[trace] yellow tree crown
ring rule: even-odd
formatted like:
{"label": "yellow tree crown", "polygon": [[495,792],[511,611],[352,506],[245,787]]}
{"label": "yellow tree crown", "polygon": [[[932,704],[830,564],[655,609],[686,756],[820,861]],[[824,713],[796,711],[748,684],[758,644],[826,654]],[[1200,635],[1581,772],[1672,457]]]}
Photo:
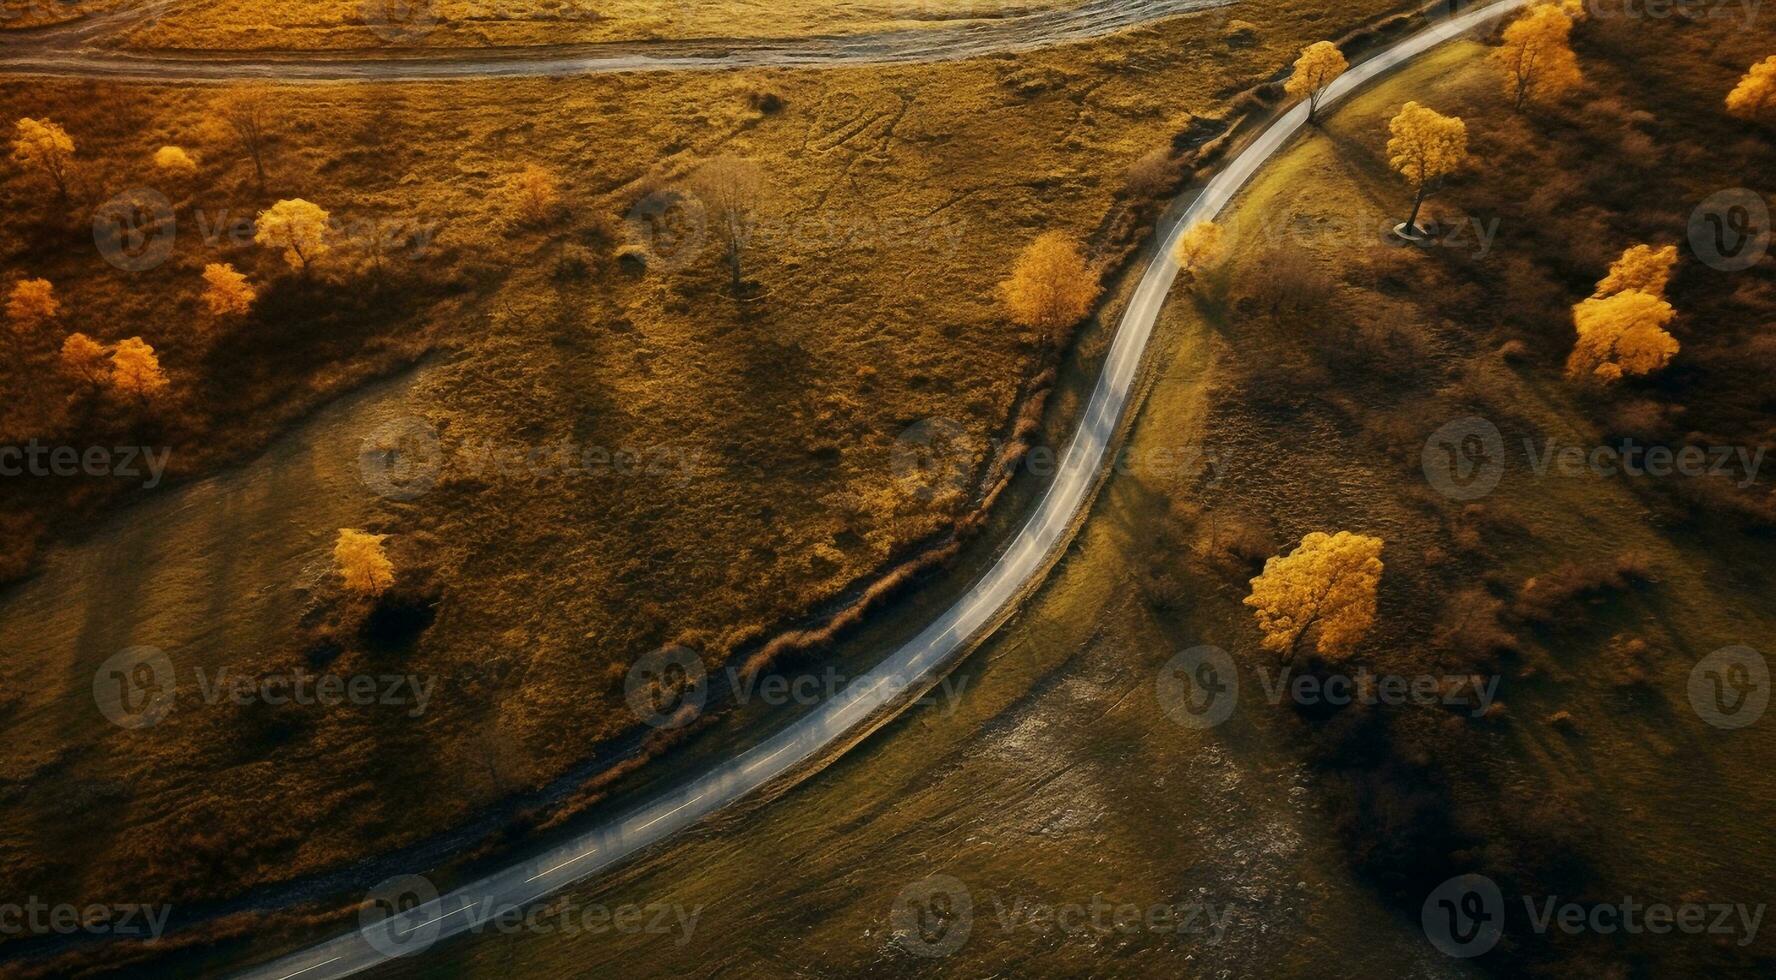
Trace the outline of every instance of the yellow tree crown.
{"label": "yellow tree crown", "polygon": [[1294,64],[1292,74],[1285,84],[1285,92],[1290,98],[1299,99],[1305,97],[1317,100],[1318,95],[1333,81],[1348,69],[1348,62],[1338,47],[1330,41],[1320,41],[1306,47]]}
{"label": "yellow tree crown", "polygon": [[1757,119],[1776,111],[1776,54],[1752,66],[1726,98],[1726,107],[1731,114],[1747,119]]}
{"label": "yellow tree crown", "polygon": [[1383,567],[1380,557],[1384,542],[1379,538],[1342,531],[1332,534],[1312,532],[1288,555],[1269,558],[1261,575],[1251,580],[1252,591],[1243,603],[1254,608],[1265,649],[1289,656],[1310,631],[1318,631],[1315,648],[1320,656],[1335,660],[1348,656],[1373,624],[1376,608],[1376,594]]}
{"label": "yellow tree crown", "polygon": [[1466,124],[1458,117],[1446,116],[1416,102],[1407,102],[1389,124],[1390,139],[1387,146],[1390,166],[1418,187],[1462,168],[1469,162]]}
{"label": "yellow tree crown", "polygon": [[394,582],[393,564],[386,555],[382,543],[386,536],[343,527],[339,532],[334,551],[336,565],[346,589],[358,595],[373,596],[383,594]]}
{"label": "yellow tree crown", "polygon": [[1568,376],[1576,380],[1591,378],[1609,383],[1627,376],[1644,375],[1664,367],[1680,349],[1678,341],[1663,329],[1676,316],[1673,307],[1662,298],[1640,290],[1628,290],[1611,295],[1584,300],[1573,308],[1573,320],[1578,339],[1567,363]]}
{"label": "yellow tree crown", "polygon": [[1011,277],[999,284],[1000,293],[1015,322],[1048,335],[1077,323],[1088,313],[1100,290],[1099,281],[1087,263],[1077,242],[1065,233],[1055,231],[1042,234],[1024,250],[1015,264]]}
{"label": "yellow tree crown", "polygon": [[1668,245],[1658,248],[1641,243],[1625,250],[1621,257],[1612,264],[1606,277],[1598,282],[1595,296],[1599,298],[1630,290],[1637,290],[1658,297],[1663,297],[1673,268],[1678,258],[1678,251],[1676,245]]}
{"label": "yellow tree crown", "polygon": [[281,248],[286,262],[294,269],[302,270],[330,249],[326,241],[329,217],[328,211],[303,199],[289,199],[279,201],[258,215],[254,242],[269,248]]}

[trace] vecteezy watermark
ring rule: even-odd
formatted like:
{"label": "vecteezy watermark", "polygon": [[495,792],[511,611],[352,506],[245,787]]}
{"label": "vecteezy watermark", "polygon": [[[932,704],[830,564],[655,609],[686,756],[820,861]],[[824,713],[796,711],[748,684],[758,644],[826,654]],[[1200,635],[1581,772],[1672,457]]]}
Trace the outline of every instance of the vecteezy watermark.
{"label": "vecteezy watermark", "polygon": [[[1730,480],[1740,490],[1757,483],[1766,447],[1738,445],[1687,445],[1680,447],[1642,443],[1625,437],[1613,443],[1590,445],[1562,444],[1552,437],[1541,441],[1526,436],[1520,446],[1528,470],[1536,479],[1591,477],[1709,478]],[[1429,485],[1454,501],[1472,501],[1496,491],[1506,471],[1509,454],[1502,434],[1492,422],[1482,417],[1467,417],[1448,422],[1433,432],[1421,448],[1421,468]]]}
{"label": "vecteezy watermark", "polygon": [[[1256,667],[1262,698],[1274,708],[1286,701],[1301,707],[1395,706],[1437,706],[1464,711],[1472,717],[1485,716],[1495,702],[1501,677],[1470,674],[1396,674],[1375,671],[1363,665],[1352,671],[1296,673],[1292,667],[1270,669]],[[1159,671],[1156,680],[1156,698],[1163,713],[1173,721],[1191,729],[1213,728],[1229,719],[1240,701],[1241,677],[1233,658],[1218,646],[1198,645],[1177,653]]]}
{"label": "vecteezy watermark", "polygon": [[170,457],[171,447],[127,446],[94,446],[44,445],[35,438],[22,445],[0,445],[0,477],[69,477],[82,476],[104,478],[140,479],[142,489],[152,489],[160,484]]}
{"label": "vecteezy watermark", "polygon": [[[427,709],[437,678],[414,674],[380,673],[339,674],[314,672],[300,667],[286,671],[241,673],[225,665],[215,670],[196,666],[191,672],[199,702],[205,706],[262,704],[272,706],[367,707],[396,707],[409,717],[418,717]],[[92,687],[95,703],[106,718],[125,729],[141,729],[160,723],[173,706],[179,685],[177,672],[170,656],[153,646],[132,646],[107,659],[94,673]]]}
{"label": "vecteezy watermark", "polygon": [[[1045,897],[984,892],[984,905],[992,911],[990,921],[1008,936],[1026,932],[1034,936],[1121,935],[1152,934],[1201,937],[1209,945],[1219,944],[1227,933],[1235,907],[1205,902],[1147,902],[1119,901],[1098,892],[1082,900],[1053,900]],[[890,929],[895,942],[908,953],[923,957],[944,957],[959,951],[980,923],[975,895],[962,881],[948,874],[934,874],[903,887],[890,907]]]}
{"label": "vecteezy watermark", "polygon": [[486,897],[440,896],[435,886],[422,875],[399,875],[376,885],[359,906],[359,933],[371,947],[391,958],[412,955],[429,947],[446,933],[576,936],[635,935],[669,937],[675,947],[691,942],[704,907],[662,902],[604,904],[585,902],[571,895],[544,902],[523,904]]}
{"label": "vecteezy watermark", "polygon": [[[1765,903],[1639,901],[1632,896],[1609,902],[1564,900],[1558,895],[1520,895],[1528,930],[1539,935],[1557,931],[1571,936],[1585,933],[1711,936],[1730,937],[1737,946],[1748,945],[1755,940],[1765,909]],[[1507,902],[1496,882],[1483,875],[1471,873],[1450,878],[1428,893],[1421,910],[1421,925],[1431,944],[1454,959],[1481,956],[1494,948],[1506,932]]]}
{"label": "vecteezy watermark", "polygon": [[[1379,242],[1393,244],[1400,241],[1393,231],[1399,223],[1393,218],[1371,220],[1354,213],[1339,212],[1331,215],[1311,217],[1285,214],[1252,216],[1239,219],[1238,231],[1242,241],[1271,246],[1295,246],[1306,242],[1329,246],[1363,247]],[[1471,251],[1476,258],[1486,258],[1492,251],[1503,221],[1495,217],[1486,222],[1474,215],[1447,224],[1426,229],[1431,233],[1419,243],[1425,246]]]}
{"label": "vecteezy watermark", "polygon": [[701,469],[701,454],[693,448],[661,444],[636,447],[585,446],[565,437],[539,443],[489,439],[467,440],[446,450],[436,428],[422,418],[402,417],[380,423],[362,438],[358,450],[359,476],[366,487],[381,497],[402,501],[414,500],[433,489],[445,475],[474,480],[503,476],[536,479],[646,480],[680,487],[688,485]]}
{"label": "vecteezy watermark", "polygon": [[1688,223],[1688,237],[1693,253],[1706,265],[1721,272],[1737,272],[1749,269],[1761,262],[1769,253],[1772,237],[1771,211],[1765,198],[1757,192],[1742,187],[1722,190],[1705,199],[1693,210]]}
{"label": "vecteezy watermark", "polygon": [[32,895],[23,902],[0,902],[0,936],[73,935],[77,934],[158,939],[163,935],[172,910],[171,905],[136,903],[51,903]]}
{"label": "vecteezy watermark", "polygon": [[1755,25],[1765,0],[1584,0],[1583,7],[1588,17],[1593,19],[1680,20],[1697,21],[1724,19],[1741,21],[1747,27]]}
{"label": "vecteezy watermark", "polygon": [[[648,653],[634,662],[625,679],[625,701],[637,719],[652,727],[668,729],[686,726],[702,714],[709,696],[710,674],[703,660],[694,650],[674,644]],[[727,690],[738,707],[757,702],[771,707],[794,706],[810,707],[847,697],[864,699],[879,707],[895,702],[907,692],[907,680],[897,675],[853,677],[830,665],[817,672],[789,674],[747,671],[731,663],[720,670]],[[920,706],[939,706],[947,713],[953,713],[960,704],[967,685],[967,678],[948,674],[930,690],[913,701]]]}
{"label": "vecteezy watermark", "polygon": [[360,0],[360,17],[365,26],[387,43],[398,45],[416,45],[437,27],[438,19],[435,0]]}
{"label": "vecteezy watermark", "polygon": [[[970,490],[980,464],[1004,457],[1006,444],[997,439],[971,433],[955,420],[936,416],[915,421],[900,432],[890,449],[890,468],[895,479],[909,486],[912,498],[927,502]],[[1194,477],[1219,480],[1219,465],[1204,447],[1193,445],[1136,446],[1124,446],[1106,457],[1099,466],[1102,471],[1125,477],[1161,481]],[[1042,445],[1030,447],[1016,459],[1016,468],[1045,481],[1082,465],[1079,458]]]}
{"label": "vecteezy watermark", "polygon": [[[178,237],[178,213],[167,195],[155,188],[139,187],[125,190],[95,207],[92,222],[94,245],[101,256],[114,267],[131,273],[153,270],[170,258]],[[441,226],[439,222],[371,215],[353,215],[329,214],[324,236],[335,247],[381,257],[405,254],[417,260],[428,254]],[[225,207],[218,209],[192,208],[189,219],[205,249],[217,251],[254,245],[257,216]]]}
{"label": "vecteezy watermark", "polygon": [[1759,652],[1747,646],[1728,646],[1714,651],[1697,662],[1689,674],[1686,693],[1693,710],[1708,724],[1723,729],[1744,728],[1758,721],[1769,707],[1771,676],[1768,664]]}

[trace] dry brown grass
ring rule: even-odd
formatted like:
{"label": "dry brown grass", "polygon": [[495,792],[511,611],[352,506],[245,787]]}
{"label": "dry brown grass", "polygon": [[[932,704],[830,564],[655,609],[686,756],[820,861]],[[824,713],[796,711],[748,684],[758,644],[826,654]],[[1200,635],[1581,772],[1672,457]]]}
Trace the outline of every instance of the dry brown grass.
{"label": "dry brown grass", "polygon": [[[1029,239],[1049,228],[1078,233],[1100,257],[1134,225],[1124,185],[1130,164],[1223,113],[1226,95],[1272,74],[1324,29],[1321,17],[1283,9],[1258,15],[1254,44],[1196,37],[1213,19],[1188,18],[1101,43],[1004,59],[901,68],[413,85],[273,88],[277,139],[266,195],[212,124],[225,89],[30,82],[0,88],[6,116],[47,115],[64,122],[81,146],[83,208],[125,187],[158,184],[146,161],[161,143],[185,145],[201,162],[190,185],[166,187],[181,214],[249,216],[274,198],[302,195],[350,219],[374,216],[438,231],[426,253],[390,256],[383,289],[338,256],[305,284],[253,246],[215,248],[182,232],[173,259],[153,271],[126,275],[96,260],[80,218],[48,213],[34,184],[14,173],[0,187],[8,243],[0,269],[55,279],[67,305],[66,324],[108,340],[140,333],[159,350],[183,398],[158,425],[185,477],[250,451],[312,405],[434,349],[418,394],[451,462],[429,494],[388,505],[370,526],[444,587],[436,621],[409,651],[388,654],[341,634],[331,671],[399,670],[439,678],[440,691],[421,719],[329,712],[178,711],[145,739],[83,728],[66,742],[34,741],[7,759],[5,778],[31,804],[6,808],[6,875],[45,894],[82,895],[102,887],[146,889],[178,899],[227,893],[420,841],[515,793],[538,788],[636,725],[621,703],[621,676],[633,658],[666,642],[690,644],[713,665],[783,645],[823,644],[831,624],[809,612],[843,610],[928,539],[979,515],[968,493],[931,494],[893,465],[895,438],[919,419],[953,418],[982,449],[971,468],[992,500],[989,435],[1014,443],[1033,436],[1041,402],[1026,402],[1053,354],[1004,320],[991,289]],[[755,250],[739,301],[709,252],[678,268],[624,272],[610,230],[642,195],[677,188],[696,163],[721,152],[755,158],[770,180],[760,211],[772,235]],[[472,471],[474,446],[527,450],[565,441],[690,461],[691,479],[536,476],[521,466]],[[202,263],[229,260],[267,288],[261,312],[210,340],[193,328]],[[532,162],[562,177],[566,214],[555,226],[507,232],[497,189]],[[236,669],[281,671],[311,655],[293,626]],[[71,662],[68,638],[45,638],[44,647],[0,666],[8,682]],[[98,784],[128,789],[101,813],[45,824]],[[83,843],[78,867],[45,860],[74,835]],[[32,707],[63,692],[17,686]]]}

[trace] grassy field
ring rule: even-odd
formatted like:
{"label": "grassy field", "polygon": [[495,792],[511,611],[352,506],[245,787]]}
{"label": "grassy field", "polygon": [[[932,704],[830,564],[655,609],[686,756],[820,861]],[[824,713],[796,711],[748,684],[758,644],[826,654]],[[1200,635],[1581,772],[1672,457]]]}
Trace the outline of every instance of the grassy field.
{"label": "grassy field", "polygon": [[795,0],[786,4],[753,0],[677,0],[661,3],[621,0],[593,5],[579,0],[430,0],[359,3],[355,0],[272,0],[247,4],[190,0],[176,4],[121,40],[128,47],[235,50],[357,48],[388,46],[485,47],[670,39],[744,39],[842,35],[983,22],[1058,5],[1050,0],[871,0],[840,4]]}
{"label": "grassy field", "polygon": [[[1711,434],[1729,430],[1765,448],[1764,419],[1723,376],[1773,315],[1768,266],[1730,278],[1686,256],[1673,287],[1685,349],[1668,375],[1604,395],[1578,393],[1560,375],[1572,332],[1566,314],[1620,249],[1640,241],[1683,241],[1690,206],[1747,174],[1769,137],[1747,134],[1719,108],[1732,63],[1753,60],[1755,42],[1724,22],[1700,26],[1602,20],[1581,29],[1577,46],[1590,83],[1565,103],[1514,118],[1482,48],[1459,44],[1353,101],[1266,173],[1235,206],[1228,265],[1198,284],[1193,312],[1220,337],[1206,414],[1191,389],[1174,399],[1161,383],[1142,423],[1163,428],[1193,418],[1221,477],[1216,485],[1122,487],[1131,542],[1154,542],[1123,574],[1147,596],[1124,642],[1148,652],[1155,670],[1175,650],[1205,642],[1231,650],[1245,678],[1240,710],[1276,711],[1295,721],[1300,745],[1350,864],[1414,919],[1429,890],[1450,875],[1478,870],[1501,883],[1509,907],[1505,942],[1484,962],[1503,972],[1603,975],[1741,973],[1771,954],[1770,939],[1534,933],[1520,899],[1756,902],[1776,856],[1764,843],[1718,847],[1770,813],[1772,740],[1767,727],[1726,733],[1692,711],[1685,687],[1698,660],[1728,644],[1770,650],[1776,627],[1755,499],[1769,482],[1738,489],[1736,477],[1538,476],[1525,447],[1614,445],[1630,405],[1680,399]],[[1283,665],[1262,650],[1243,597],[1261,562],[1311,531],[1345,529],[1385,539],[1379,621],[1354,663],[1385,675],[1499,675],[1502,710],[1480,719],[1442,707],[1304,708],[1258,704],[1246,694]],[[1468,229],[1425,251],[1384,244],[1382,230],[1403,219],[1410,196],[1385,164],[1386,122],[1408,98],[1466,118],[1479,164],[1432,205],[1445,228]],[[1420,450],[1442,424],[1478,414],[1502,429],[1507,454],[1500,487],[1482,500],[1453,501],[1426,482]],[[1657,184],[1619,182],[1598,146],[1620,142],[1625,157],[1643,138],[1658,147],[1703,147]],[[1636,438],[1677,446],[1687,437],[1639,431]],[[1324,672],[1327,666],[1297,659],[1296,671]]]}
{"label": "grassy field", "polygon": [[[73,201],[61,206],[31,174],[11,170],[3,183],[6,276],[51,278],[64,304],[57,326],[110,341],[139,334],[157,349],[172,380],[172,402],[150,413],[107,403],[84,415],[54,383],[6,415],[8,435],[170,446],[169,481],[190,480],[246,456],[329,398],[433,354],[411,383],[412,422],[437,435],[443,460],[428,491],[405,501],[364,493],[369,528],[389,534],[403,589],[423,597],[436,617],[421,635],[387,650],[348,629],[325,570],[331,527],[287,526],[310,545],[309,573],[294,581],[236,582],[229,554],[144,555],[106,580],[128,603],[68,599],[91,612],[50,629],[15,626],[22,648],[3,665],[8,725],[32,724],[4,763],[6,875],[44,895],[157,894],[179,903],[289,879],[420,840],[599,756],[599,743],[638,729],[622,701],[624,673],[639,654],[678,641],[719,665],[839,601],[969,517],[973,495],[896,466],[896,440],[920,420],[952,419],[969,438],[968,470],[981,475],[990,438],[1005,435],[1056,352],[1003,318],[992,289],[1030,238],[1053,228],[1079,235],[1095,259],[1110,261],[1183,149],[1215,132],[1234,94],[1272,75],[1331,23],[1319,12],[1253,12],[1255,35],[1229,44],[1220,17],[1186,18],[1091,45],[941,66],[399,86],[272,86],[267,188],[217,124],[233,90],[34,81],[0,88],[7,117],[50,116],[78,142]],[[181,676],[176,710],[152,730],[126,733],[101,724],[82,680],[124,644],[163,645],[176,663],[225,663],[246,676],[400,671],[437,681],[424,714],[211,705]],[[643,269],[622,258],[653,244],[624,218],[679,193],[701,162],[722,153],[753,159],[766,176],[757,246],[735,297],[706,237],[678,263],[658,248]],[[129,273],[95,256],[86,214],[129,187],[158,189],[178,213],[178,234],[163,264]],[[300,196],[330,209],[342,225],[335,249],[306,277],[228,231],[278,198]],[[27,482],[6,488],[16,541],[70,536],[134,490]],[[293,610],[293,621],[248,649],[178,648],[214,602]],[[264,293],[244,321],[213,323],[197,304],[202,266],[234,262]],[[530,163],[560,178],[564,213],[540,227],[510,227],[504,185]],[[599,464],[582,473],[545,472],[526,461],[559,448],[640,458],[639,473]],[[167,142],[196,155],[196,174],[167,178],[148,161]],[[47,377],[57,334],[20,353],[19,369]]]}

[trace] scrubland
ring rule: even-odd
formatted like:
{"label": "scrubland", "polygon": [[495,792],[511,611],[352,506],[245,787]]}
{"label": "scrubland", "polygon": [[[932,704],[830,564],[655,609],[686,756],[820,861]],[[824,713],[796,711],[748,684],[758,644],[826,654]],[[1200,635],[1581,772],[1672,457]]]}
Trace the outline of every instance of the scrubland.
{"label": "scrubland", "polygon": [[[1262,175],[1226,222],[1231,257],[1201,275],[1184,298],[1187,329],[1208,330],[1220,351],[1205,374],[1206,404],[1158,385],[1145,422],[1198,434],[1218,477],[1206,485],[1141,484],[1111,495],[1136,515],[1130,542],[1152,541],[1128,573],[1144,594],[1127,643],[1154,650],[1155,668],[1174,650],[1205,642],[1229,648],[1243,672],[1498,678],[1497,700],[1486,709],[1470,694],[1446,705],[1255,705],[1288,718],[1350,862],[1414,923],[1430,890],[1457,873],[1481,872],[1499,883],[1507,899],[1505,940],[1480,963],[1500,972],[1603,975],[1746,973],[1769,956],[1769,941],[1536,931],[1522,900],[1752,902],[1776,855],[1742,834],[1771,798],[1769,734],[1706,725],[1685,693],[1692,666],[1730,644],[1768,650],[1776,621],[1768,596],[1768,473],[1641,476],[1535,469],[1549,447],[1733,445],[1758,455],[1771,444],[1762,353],[1776,307],[1770,264],[1728,273],[1697,259],[1687,239],[1692,209],[1721,188],[1761,186],[1773,134],[1726,115],[1721,99],[1768,41],[1737,22],[1627,19],[1618,13],[1583,23],[1573,36],[1586,82],[1568,95],[1515,114],[1481,45],[1456,44],[1344,106]],[[1291,550],[1306,532],[1346,530],[1382,538],[1384,571],[1373,629],[1348,660],[1267,652],[1242,600],[1267,557]],[[1571,313],[1625,247],[1676,242],[1681,255],[1669,290],[1682,349],[1665,371],[1606,387],[1573,383],[1562,370],[1574,338]],[[1466,119],[1475,164],[1430,200],[1443,239],[1422,249],[1388,242],[1386,230],[1405,218],[1412,193],[1387,164],[1387,123],[1408,99]],[[1461,498],[1440,491],[1424,449],[1444,425],[1477,416],[1501,430],[1504,471],[1496,489]]]}
{"label": "scrubland", "polygon": [[[420,611],[392,637],[359,628],[351,605],[326,578],[262,584],[305,612],[259,651],[202,651],[250,675],[402,671],[438,682],[424,715],[199,703],[187,685],[161,724],[131,733],[103,726],[84,691],[30,685],[34,671],[81,677],[112,653],[70,635],[44,635],[3,666],[11,718],[60,716],[63,736],[25,740],[6,760],[6,875],[43,895],[150,894],[192,907],[421,842],[497,805],[519,826],[548,816],[549,782],[642,730],[623,703],[624,674],[637,656],[668,643],[690,645],[713,667],[753,656],[785,628],[808,625],[817,656],[827,618],[883,573],[944,549],[977,519],[990,439],[1027,436],[1066,343],[1010,325],[994,294],[1016,254],[1042,231],[1070,232],[1109,276],[1198,148],[1259,102],[1231,99],[1284,67],[1300,47],[1389,4],[1373,9],[1249,11],[1236,32],[1220,14],[1184,18],[1089,45],[937,66],[407,85],[263,87],[270,138],[264,189],[222,122],[240,89],[30,81],[0,88],[7,115],[54,118],[79,144],[71,200],[61,205],[34,175],[14,169],[4,179],[5,275],[52,279],[64,307],[52,330],[20,351],[10,382],[35,386],[4,418],[9,439],[168,445],[175,483],[248,456],[320,403],[421,359],[414,426],[437,437],[435,480],[390,494],[367,530],[388,534],[400,601]],[[687,188],[704,162],[723,155],[754,161],[764,178],[740,285],[718,263],[710,224],[683,249],[643,231],[661,207],[692,207]],[[87,398],[54,372],[54,347],[73,329],[107,343],[138,335],[155,348],[171,384],[154,404]],[[129,187],[164,193],[178,217],[171,257],[144,272],[125,272],[94,253],[89,215]],[[72,537],[125,497],[114,485],[8,486],[14,541]],[[235,227],[277,200],[299,196],[333,213],[335,248],[301,273]],[[958,485],[896,463],[910,425],[950,419],[971,445]],[[226,260],[261,293],[246,316],[214,317],[200,306],[201,269]],[[534,164],[560,196],[531,221],[511,196],[513,179]],[[164,175],[149,160],[165,144],[183,146],[199,163],[194,174]],[[385,432],[367,432],[369,456],[405,446]],[[572,474],[550,465],[564,451],[594,465]],[[153,569],[136,605],[155,605]],[[8,573],[30,567],[21,548]]]}

